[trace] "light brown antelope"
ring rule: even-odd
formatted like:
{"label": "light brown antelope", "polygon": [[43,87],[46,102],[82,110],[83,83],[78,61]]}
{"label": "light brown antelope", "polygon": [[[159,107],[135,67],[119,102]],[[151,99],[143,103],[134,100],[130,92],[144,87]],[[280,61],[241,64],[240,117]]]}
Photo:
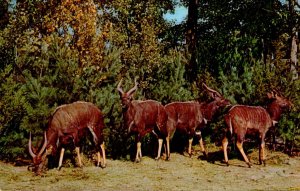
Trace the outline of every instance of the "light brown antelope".
{"label": "light brown antelope", "polygon": [[260,164],[265,163],[265,150],[264,152],[265,144],[265,137],[267,132],[271,126],[277,123],[284,108],[288,108],[292,106],[291,102],[285,98],[279,96],[273,92],[267,94],[268,98],[272,100],[265,110],[265,108],[258,106],[237,105],[232,107],[229,112],[225,117],[225,121],[227,126],[227,130],[226,135],[223,140],[222,144],[224,155],[225,164],[229,165],[228,160],[227,152],[228,140],[233,134],[236,134],[237,138],[236,144],[245,161],[250,168],[251,164],[248,159],[243,149],[243,144],[246,134],[258,133],[260,142],[259,153],[259,160]]}

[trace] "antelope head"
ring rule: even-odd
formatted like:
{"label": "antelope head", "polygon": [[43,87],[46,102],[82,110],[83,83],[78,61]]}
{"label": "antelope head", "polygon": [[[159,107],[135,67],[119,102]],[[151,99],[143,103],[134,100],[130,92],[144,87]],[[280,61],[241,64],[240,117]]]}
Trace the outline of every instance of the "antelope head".
{"label": "antelope head", "polygon": [[268,99],[269,99],[273,100],[274,104],[276,104],[281,108],[286,108],[291,109],[289,108],[293,107],[293,103],[289,100],[286,98],[282,96],[278,96],[280,95],[277,93],[278,92],[273,90],[272,92],[267,93],[267,95]]}
{"label": "antelope head", "polygon": [[46,148],[47,144],[47,140],[46,131],[44,134],[44,142],[42,147],[38,153],[33,152],[32,146],[31,133],[30,134],[29,142],[28,145],[29,153],[31,156],[33,160],[33,164],[27,168],[29,169],[27,170],[31,170],[30,169],[36,173],[36,174],[40,174],[41,171],[44,166],[45,159],[46,155],[43,155],[44,152]]}
{"label": "antelope head", "polygon": [[134,93],[137,89],[138,84],[137,82],[137,78],[135,78],[135,86],[128,91],[126,92],[125,93],[121,87],[123,78],[122,80],[121,78],[121,81],[119,83],[117,87],[117,89],[119,92],[121,98],[122,106],[123,108],[127,108],[131,103],[131,102],[133,99],[133,95]]}
{"label": "antelope head", "polygon": [[206,85],[207,84],[203,83],[204,88],[206,89],[211,98],[213,98],[216,103],[216,105],[220,107],[224,107],[229,105],[231,104],[229,100],[224,98],[218,91],[214,90]]}

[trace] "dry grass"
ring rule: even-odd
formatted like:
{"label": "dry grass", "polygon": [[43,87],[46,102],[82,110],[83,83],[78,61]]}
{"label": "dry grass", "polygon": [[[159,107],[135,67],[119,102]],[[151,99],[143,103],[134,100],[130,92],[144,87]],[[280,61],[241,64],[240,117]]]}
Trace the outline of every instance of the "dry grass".
{"label": "dry grass", "polygon": [[[286,155],[276,152],[268,152],[267,157],[267,167],[256,165],[258,154],[256,150],[249,154],[254,164],[250,170],[243,161],[236,158],[231,158],[229,168],[218,160],[213,164],[197,158],[199,154],[196,147],[196,151],[192,158],[176,153],[172,153],[170,162],[161,160],[157,161],[148,157],[143,157],[142,163],[134,163],[130,161],[112,160],[108,160],[107,168],[103,169],[95,167],[91,163],[86,162],[84,168],[65,167],[60,171],[53,169],[49,170],[42,176],[34,176],[31,172],[27,171],[27,167],[15,167],[9,164],[0,163],[0,190],[50,190],[54,191],[59,190],[133,190],[300,190],[300,162],[299,158],[290,158]],[[215,155],[217,159],[222,154],[216,152],[219,148],[212,146],[209,149],[211,157]]]}

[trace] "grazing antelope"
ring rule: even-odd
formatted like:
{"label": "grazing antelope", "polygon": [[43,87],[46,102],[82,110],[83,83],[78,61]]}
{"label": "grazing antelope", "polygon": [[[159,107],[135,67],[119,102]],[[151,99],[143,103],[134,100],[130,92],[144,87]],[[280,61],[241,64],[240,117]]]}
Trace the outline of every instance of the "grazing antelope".
{"label": "grazing antelope", "polygon": [[243,149],[243,144],[246,134],[258,133],[260,142],[259,153],[259,163],[265,165],[265,150],[264,152],[265,144],[265,138],[266,134],[270,127],[277,123],[283,110],[292,106],[291,102],[285,98],[279,96],[273,92],[267,94],[268,99],[271,99],[271,103],[265,108],[258,106],[237,105],[232,107],[229,112],[225,117],[225,121],[227,126],[227,132],[222,142],[225,163],[229,166],[227,152],[228,141],[229,137],[233,134],[237,134],[237,140],[236,144],[245,161],[250,168],[251,164],[248,159]]}
{"label": "grazing antelope", "polygon": [[169,140],[170,136],[169,132],[166,127],[166,124],[168,116],[167,115],[163,105],[157,101],[151,100],[147,100],[143,101],[139,100],[133,100],[133,95],[137,88],[138,84],[135,78],[135,86],[125,93],[121,87],[123,81],[121,80],[116,88],[119,92],[122,104],[122,109],[124,120],[124,125],[129,130],[127,131],[136,135],[136,139],[137,149],[135,161],[138,162],[142,159],[141,144],[141,139],[148,133],[152,132],[157,135],[159,144],[158,151],[156,159],[160,159],[162,144],[164,139],[166,139],[167,145],[167,160],[170,154],[169,147]]}
{"label": "grazing antelope", "polygon": [[[43,145],[37,154],[33,152],[32,146],[31,133],[28,146],[29,148],[29,152],[33,159],[33,170],[36,174],[40,174],[45,164],[46,158],[49,155],[55,155],[57,149],[57,145],[60,144],[62,147],[58,167],[61,168],[64,154],[65,146],[71,143],[75,145],[78,158],[79,166],[83,166],[82,165],[79,148],[79,143],[85,134],[85,130],[89,130],[93,136],[93,140],[98,151],[97,154],[98,159],[97,166],[106,167],[106,160],[104,142],[103,136],[104,120],[103,114],[101,112],[96,106],[91,103],[78,101],[73,103],[60,106],[55,110],[48,123],[48,127],[44,135],[44,141]],[[100,161],[100,151],[104,160]]]}

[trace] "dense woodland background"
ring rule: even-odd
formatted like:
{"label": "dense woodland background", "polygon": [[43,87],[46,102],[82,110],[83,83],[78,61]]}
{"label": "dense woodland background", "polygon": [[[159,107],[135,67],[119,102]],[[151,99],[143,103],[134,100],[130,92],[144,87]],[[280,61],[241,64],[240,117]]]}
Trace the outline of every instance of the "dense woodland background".
{"label": "dense woodland background", "polygon": [[[174,101],[198,100],[209,101],[201,86],[202,82],[219,91],[234,104],[266,105],[266,93],[274,89],[294,102],[294,108],[283,116],[274,131],[280,143],[275,149],[291,153],[300,147],[300,90],[299,67],[297,63],[299,56],[299,39],[297,35],[299,30],[300,7],[297,0],[282,1],[276,0],[243,0],[239,1],[217,0],[184,0],[180,1],[164,0],[20,0],[0,0],[0,160],[12,161],[29,158],[27,147],[29,132],[33,132],[35,144],[41,144],[43,132],[46,128],[47,120],[57,106],[79,100],[94,102],[105,114],[105,136],[108,156],[114,158],[123,158],[132,148],[132,138],[127,140],[127,132],[122,127],[122,117],[119,97],[116,87],[121,78],[125,78],[125,89],[133,86],[133,79],[137,76],[140,84],[135,99],[156,99],[164,104]],[[206,143],[217,143],[224,127],[223,116],[226,112],[226,108],[208,125],[209,133],[205,135]],[[188,7],[188,14],[186,20],[179,24],[165,20],[163,15],[179,5]],[[152,148],[150,135],[144,139],[143,151]],[[86,141],[85,147],[89,147],[92,142]]]}

